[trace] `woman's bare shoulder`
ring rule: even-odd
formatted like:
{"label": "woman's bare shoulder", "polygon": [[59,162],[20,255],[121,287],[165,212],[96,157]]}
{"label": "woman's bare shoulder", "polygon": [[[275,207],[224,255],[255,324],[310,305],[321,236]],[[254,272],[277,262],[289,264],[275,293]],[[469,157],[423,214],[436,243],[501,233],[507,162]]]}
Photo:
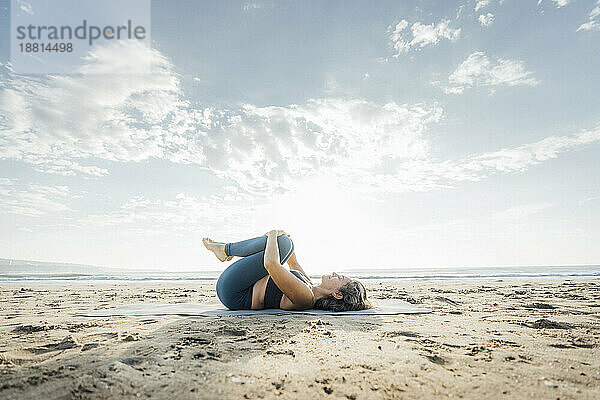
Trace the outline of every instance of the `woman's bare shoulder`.
{"label": "woman's bare shoulder", "polygon": [[284,294],[281,301],[280,306],[281,309],[291,311],[300,311],[310,309],[314,306],[314,299],[308,303],[301,305],[294,304],[288,297]]}

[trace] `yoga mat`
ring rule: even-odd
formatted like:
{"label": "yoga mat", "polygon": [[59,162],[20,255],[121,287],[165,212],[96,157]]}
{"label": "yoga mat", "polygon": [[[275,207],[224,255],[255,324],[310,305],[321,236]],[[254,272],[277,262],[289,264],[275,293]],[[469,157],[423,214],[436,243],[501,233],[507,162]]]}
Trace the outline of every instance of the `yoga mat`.
{"label": "yoga mat", "polygon": [[186,316],[230,316],[259,315],[263,314],[270,315],[295,314],[322,315],[348,316],[351,315],[382,315],[415,314],[428,313],[433,311],[430,309],[417,307],[407,302],[393,299],[395,300],[377,300],[372,309],[357,311],[333,312],[313,309],[300,311],[289,311],[278,309],[252,310],[229,310],[219,302],[193,303],[161,304],[146,303],[140,304],[125,305],[114,308],[96,310],[81,315],[88,317],[133,316],[177,315]]}

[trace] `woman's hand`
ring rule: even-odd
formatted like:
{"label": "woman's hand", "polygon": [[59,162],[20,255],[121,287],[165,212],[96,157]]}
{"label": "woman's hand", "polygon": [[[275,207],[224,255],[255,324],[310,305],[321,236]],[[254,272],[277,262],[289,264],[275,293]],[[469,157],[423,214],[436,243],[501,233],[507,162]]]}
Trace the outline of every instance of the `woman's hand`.
{"label": "woman's hand", "polygon": [[286,235],[289,237],[291,236],[284,231],[282,230],[271,230],[265,234],[265,236],[274,235],[277,237],[282,235]]}

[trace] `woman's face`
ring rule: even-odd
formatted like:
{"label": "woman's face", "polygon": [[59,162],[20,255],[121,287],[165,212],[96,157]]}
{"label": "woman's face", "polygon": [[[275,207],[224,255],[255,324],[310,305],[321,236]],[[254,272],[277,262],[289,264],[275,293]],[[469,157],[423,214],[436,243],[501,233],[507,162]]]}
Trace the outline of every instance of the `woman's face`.
{"label": "woman's face", "polygon": [[321,285],[322,288],[334,291],[339,290],[343,286],[353,281],[348,277],[343,275],[339,275],[334,272],[329,275],[323,275]]}

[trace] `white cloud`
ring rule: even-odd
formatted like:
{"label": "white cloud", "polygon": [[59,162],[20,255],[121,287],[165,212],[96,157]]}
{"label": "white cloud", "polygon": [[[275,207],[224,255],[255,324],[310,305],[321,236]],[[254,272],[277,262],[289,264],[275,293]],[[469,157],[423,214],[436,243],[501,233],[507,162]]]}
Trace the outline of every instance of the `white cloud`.
{"label": "white cloud", "polygon": [[559,153],[569,151],[590,144],[600,141],[600,126],[592,130],[586,130],[571,136],[551,136],[536,142],[509,149],[504,149],[497,151],[482,154],[465,161],[462,166],[465,170],[478,171],[484,171],[488,169],[504,172],[517,171],[521,171],[526,169],[532,165],[558,157]]}
{"label": "white cloud", "polygon": [[541,203],[539,204],[528,204],[516,206],[512,207],[501,212],[495,213],[490,217],[494,220],[506,221],[515,220],[519,220],[542,211],[555,205],[551,203]]}
{"label": "white cloud", "polygon": [[412,25],[409,32],[407,29],[409,25],[407,20],[402,20],[394,27],[387,27],[390,33],[389,37],[396,52],[393,57],[399,57],[402,53],[406,53],[413,48],[421,49],[426,46],[433,45],[437,45],[443,38],[454,42],[460,37],[461,28],[454,29],[450,27],[450,20],[445,20],[427,25],[417,22]]}
{"label": "white cloud", "polygon": [[475,12],[476,12],[483,8],[488,6],[490,4],[490,0],[478,0],[475,6]]}
{"label": "white cloud", "polygon": [[[407,159],[424,156],[428,144],[423,135],[428,124],[438,121],[442,114],[441,108],[434,104],[399,105],[395,103],[377,104],[358,99],[312,99],[303,104],[260,108],[247,103],[234,110],[196,109],[183,99],[178,78],[169,61],[155,50],[129,43],[94,49],[80,75],[67,76],[25,77],[7,72],[0,91],[0,128],[0,158],[22,160],[40,171],[71,175],[77,173],[99,176],[107,174],[108,170],[88,164],[97,160],[124,162],[158,158],[178,163],[197,164],[208,168],[220,176],[232,179],[245,189],[254,192],[274,192],[286,190],[296,180],[326,171],[342,173],[347,169],[369,169],[385,163],[384,158]],[[108,72],[115,63],[122,64],[127,57],[152,59],[154,74],[112,74],[110,80],[95,72]]]}
{"label": "white cloud", "polygon": [[595,18],[599,16],[600,16],[600,0],[596,3],[596,5],[592,10],[589,15],[589,18]]}
{"label": "white cloud", "polygon": [[[164,156],[165,147],[175,145],[179,139],[170,126],[177,125],[177,118],[186,104],[181,100],[179,82],[168,60],[155,50],[150,50],[134,41],[118,41],[92,49],[87,58],[87,63],[80,68],[75,75],[21,76],[5,70],[0,85],[0,114],[4,116],[0,121],[0,158],[21,160],[33,164],[37,169],[49,172],[69,173],[76,171],[93,175],[103,175],[106,171],[96,167],[82,166],[72,159],[96,158],[119,161],[139,160]],[[153,74],[136,73],[135,66],[146,64],[130,60],[152,60]],[[127,61],[132,63],[132,74],[111,74],[109,80],[105,76]]]}
{"label": "white cloud", "polygon": [[[398,159],[384,158],[386,164],[368,168],[368,163],[343,170],[330,169],[328,173],[325,166],[317,166],[318,176],[305,180],[297,179],[298,185],[290,186],[291,192],[266,196],[251,194],[233,187],[225,187],[223,193],[197,197],[182,193],[171,199],[152,199],[142,196],[135,197],[124,203],[116,210],[84,217],[79,222],[85,225],[108,226],[118,226],[129,234],[139,236],[169,235],[188,240],[189,234],[237,232],[240,236],[257,234],[256,229],[282,223],[303,226],[298,220],[285,215],[288,209],[316,208],[312,212],[319,218],[330,218],[334,215],[341,219],[334,224],[341,227],[348,218],[336,211],[340,201],[353,196],[358,192],[382,192],[393,193],[427,191],[443,188],[450,188],[463,181],[480,181],[494,174],[521,172],[544,161],[557,157],[561,153],[600,141],[600,125],[595,130],[583,131],[571,136],[551,136],[536,142],[456,160],[436,161],[427,151]],[[514,207],[495,214],[492,218],[496,220],[512,220],[522,218],[550,207],[548,203]],[[271,128],[283,123],[282,119],[297,120],[297,110],[265,108],[256,110],[253,114],[273,118]],[[325,198],[315,198],[314,193],[320,193]]]}
{"label": "white cloud", "polygon": [[[393,102],[381,105],[362,100],[312,99],[305,104],[282,107],[256,107],[252,105],[244,105],[242,113],[231,118],[230,123],[218,132],[211,132],[214,138],[220,138],[207,156],[214,154],[208,161],[215,169],[227,174],[248,190],[270,190],[280,191],[293,185],[295,181],[328,171],[342,175],[349,171],[385,168],[386,160],[425,158],[429,146],[423,135],[428,125],[439,120],[442,115],[441,107],[434,105],[417,104],[412,106],[400,105]],[[249,188],[247,182],[252,182],[253,186]]]}
{"label": "white cloud", "polygon": [[18,0],[19,5],[21,10],[31,15],[33,15],[34,14],[33,9],[31,4],[23,0]]}
{"label": "white cloud", "polygon": [[593,196],[595,197],[591,197],[583,199],[578,202],[578,205],[581,205],[598,200],[600,200],[600,196]]}
{"label": "white cloud", "polygon": [[[554,4],[556,8],[560,8],[565,6],[572,2],[570,1],[572,0],[551,0]],[[538,3],[536,4],[540,5],[542,2],[542,0],[538,0]]]}
{"label": "white cloud", "polygon": [[258,3],[254,2],[249,2],[243,5],[243,11],[250,12],[248,11],[256,10],[262,8],[262,5]]}
{"label": "white cloud", "polygon": [[598,18],[600,15],[600,0],[598,0],[594,8],[590,12],[588,16],[588,22],[584,23],[585,24],[580,25],[576,31],[600,31],[600,23],[598,22]]}
{"label": "white cloud", "polygon": [[[123,63],[118,57],[152,57],[155,71],[152,75],[112,75],[109,81],[100,75],[84,73],[72,76],[22,77],[8,73],[0,93],[0,158],[21,160],[30,163],[38,170],[68,175],[78,173],[98,176],[107,174],[107,170],[91,164],[96,160],[124,162],[160,158],[176,163],[196,164],[209,169],[219,176],[233,180],[241,189],[254,195],[282,193],[311,178],[327,175],[361,190],[395,192],[428,190],[451,186],[460,181],[484,179],[490,173],[519,171],[578,146],[598,141],[598,130],[562,137],[553,136],[536,143],[479,155],[456,161],[435,161],[430,153],[429,127],[441,120],[444,111],[437,103],[399,104],[392,102],[380,104],[360,99],[313,98],[302,104],[262,107],[245,104],[234,110],[196,109],[183,99],[177,76],[168,60],[154,50],[120,47],[94,51],[83,70],[110,70],[112,63]],[[482,53],[473,53],[451,76],[449,90],[460,92],[467,87],[537,83],[518,61],[502,60],[491,61]]]}
{"label": "white cloud", "polygon": [[473,53],[467,57],[449,77],[447,86],[442,86],[442,90],[448,94],[461,94],[466,89],[474,87],[491,87],[503,85],[510,86],[524,85],[529,86],[536,86],[540,81],[532,77],[532,72],[526,71],[522,62],[518,60],[509,60],[501,58],[490,59],[484,52],[479,51]]}
{"label": "white cloud", "polygon": [[478,19],[481,25],[486,27],[492,25],[494,21],[494,15],[491,13],[486,13],[488,14],[483,14],[478,17]]}
{"label": "white cloud", "polygon": [[599,31],[600,29],[600,24],[595,20],[591,20],[579,26],[577,30],[575,31]]}
{"label": "white cloud", "polygon": [[94,166],[85,166],[71,160],[65,159],[55,159],[37,158],[30,154],[26,159],[28,163],[32,164],[35,168],[37,170],[41,172],[57,174],[67,176],[73,176],[79,173],[87,175],[100,177],[108,174],[108,170]]}
{"label": "white cloud", "polygon": [[64,204],[65,198],[70,190],[65,186],[51,186],[31,184],[24,185],[15,179],[0,178],[0,214],[11,214],[34,217],[50,213],[66,211],[70,208]]}
{"label": "white cloud", "polygon": [[234,188],[229,187],[224,194],[197,197],[181,193],[170,199],[151,199],[144,196],[137,196],[125,202],[116,210],[105,213],[88,215],[80,219],[80,223],[84,225],[104,226],[119,226],[124,228],[126,233],[136,235],[151,236],[172,233],[183,236],[191,232],[228,231],[238,230],[251,231],[251,222],[249,218],[256,210],[250,198],[242,194]]}
{"label": "white cloud", "polygon": [[485,179],[494,174],[522,172],[545,161],[556,158],[562,153],[575,150],[600,141],[600,125],[591,130],[585,130],[570,136],[549,136],[539,141],[512,148],[508,148],[471,156],[463,159],[442,161],[433,160],[430,156],[405,160],[396,160],[387,164],[387,170],[355,171],[350,171],[345,178],[357,187],[363,186],[364,190],[372,191],[397,192],[429,191],[434,189],[454,187],[457,183],[465,181],[479,181]]}

